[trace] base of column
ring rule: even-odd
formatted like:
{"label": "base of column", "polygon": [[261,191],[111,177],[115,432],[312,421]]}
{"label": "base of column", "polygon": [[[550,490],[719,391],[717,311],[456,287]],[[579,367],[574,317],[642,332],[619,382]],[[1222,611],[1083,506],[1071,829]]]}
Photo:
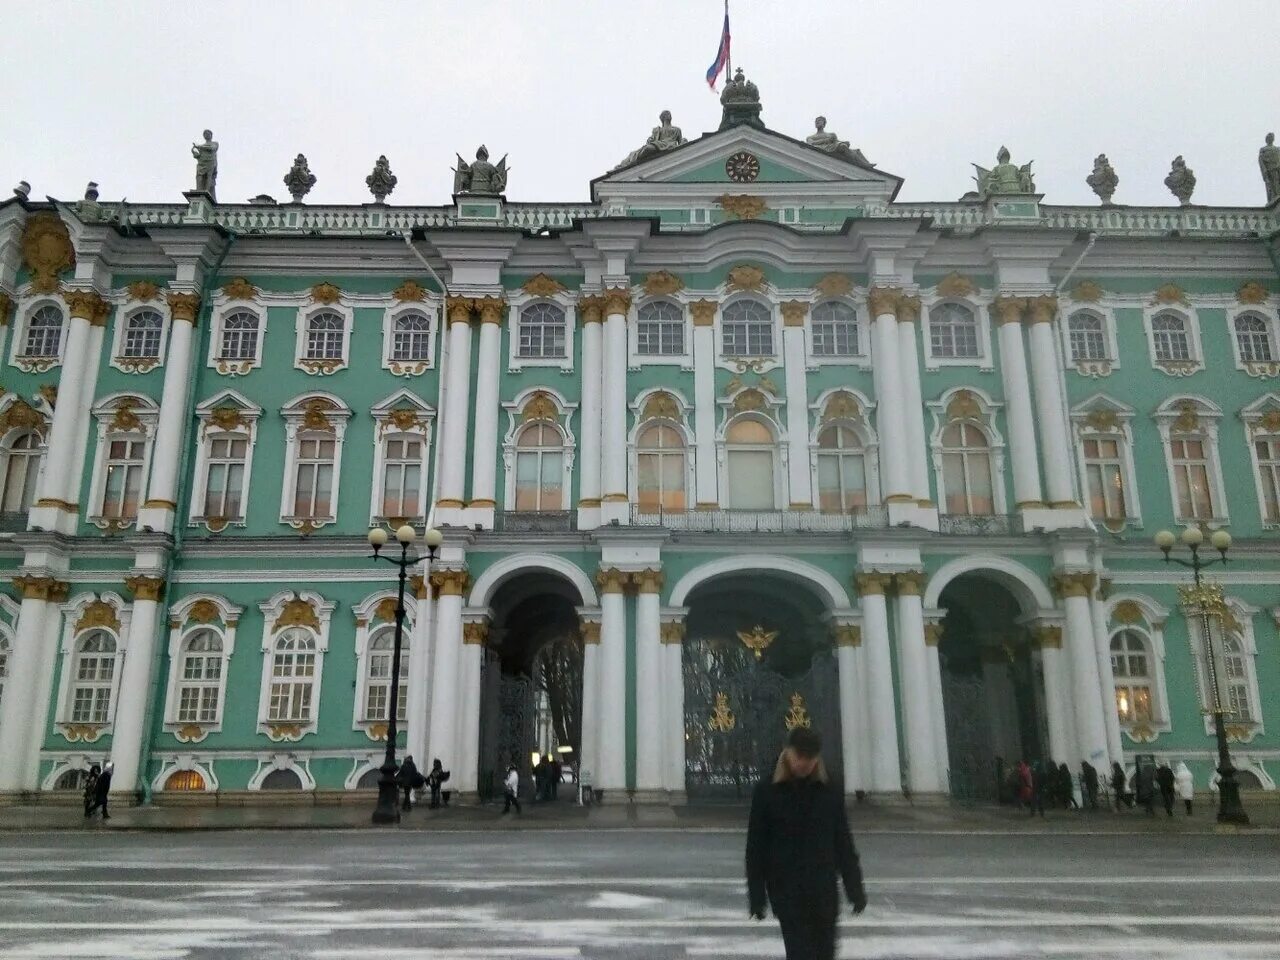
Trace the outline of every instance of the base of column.
{"label": "base of column", "polygon": [[911,802],[902,792],[869,791],[864,794],[866,804],[877,806],[900,807],[910,806]]}
{"label": "base of column", "polygon": [[600,526],[609,525],[615,521],[621,525],[629,525],[630,515],[630,506],[626,500],[610,500],[606,498],[600,505]]}
{"label": "base of column", "polygon": [[1024,532],[1051,532],[1062,529],[1088,529],[1091,521],[1084,509],[1077,506],[1057,508],[1043,507],[1026,508],[1021,511],[1022,524]]}
{"label": "base of column", "polygon": [[914,792],[914,790],[906,800],[911,806],[939,806],[949,804],[951,799],[948,793],[940,791],[928,791]]}
{"label": "base of column", "polygon": [[456,502],[446,503],[442,501],[436,504],[433,524],[437,527],[451,526],[455,527],[464,526],[466,512],[465,508]]}
{"label": "base of column", "polygon": [[174,511],[165,507],[144,507],[139,510],[136,522],[136,530],[144,533],[149,532],[167,534],[172,533],[174,525]]}
{"label": "base of column", "polygon": [[630,792],[630,802],[636,805],[655,805],[670,806],[670,793],[663,789],[638,789]]}
{"label": "base of column", "polygon": [[30,509],[28,523],[28,530],[40,530],[67,535],[73,535],[77,532],[78,520],[78,510],[66,510],[60,507],[35,505]]}
{"label": "base of column", "polygon": [[578,530],[586,530],[593,529],[601,525],[601,507],[599,503],[592,505],[579,505],[577,512],[577,524]]}
{"label": "base of column", "polygon": [[889,527],[910,526],[930,530],[935,532],[939,530],[938,511],[936,506],[923,506],[916,501],[887,502]]}
{"label": "base of column", "polygon": [[461,525],[474,529],[477,525],[484,530],[493,530],[495,526],[495,520],[496,506],[490,505],[471,504],[461,512],[462,516]]}

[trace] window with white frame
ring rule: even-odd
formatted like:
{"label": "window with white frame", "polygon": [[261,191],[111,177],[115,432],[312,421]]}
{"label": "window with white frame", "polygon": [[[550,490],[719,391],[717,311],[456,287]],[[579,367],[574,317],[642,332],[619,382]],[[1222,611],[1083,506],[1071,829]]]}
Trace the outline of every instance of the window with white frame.
{"label": "window with white frame", "polygon": [[27,431],[16,434],[4,447],[5,467],[3,481],[3,490],[0,494],[0,513],[26,513],[34,502],[39,472],[44,449],[40,436],[34,431]]}
{"label": "window with white frame", "polygon": [[867,463],[866,449],[859,435],[850,425],[834,424],[824,428],[818,435],[817,464],[817,484],[819,509],[824,512],[851,513],[865,512],[868,504]]}
{"label": "window with white frame", "polygon": [[267,721],[273,723],[309,723],[313,717],[317,655],[316,640],[309,631],[297,627],[284,629],[274,642],[270,662],[270,680]]}
{"label": "window with white frame", "polygon": [[[311,532],[337,520],[343,439],[351,410],[333,395],[315,393],[296,397],[280,410],[286,422],[285,462],[280,505],[280,521],[300,530]],[[371,483],[369,489],[372,503],[375,486]],[[371,480],[378,480],[376,464]]]}
{"label": "window with white frame", "polygon": [[162,315],[154,310],[144,309],[130,314],[125,320],[120,354],[122,358],[133,359],[151,359],[158,358],[160,354],[164,322]]}
{"label": "window with white frame", "polygon": [[207,439],[203,516],[207,518],[218,518],[232,523],[244,519],[244,499],[249,439],[242,433],[220,432],[210,434]]}
{"label": "window with white frame", "polygon": [[1187,319],[1179,314],[1168,311],[1155,314],[1150,321],[1154,354],[1157,362],[1190,362],[1195,359],[1191,335]]}
{"label": "window with white frame", "polygon": [[[389,720],[388,709],[394,650],[394,626],[384,626],[376,631],[370,639],[366,660],[363,719],[367,722],[381,722]],[[407,630],[402,637],[399,678],[396,711],[398,722],[404,722],[407,714],[408,684],[404,681],[408,674],[408,664],[410,655],[409,633]]]}
{"label": "window with white frame", "polygon": [[331,311],[321,311],[307,316],[304,360],[342,360],[345,341],[345,319],[341,314]]}
{"label": "window with white frame", "polygon": [[1126,482],[1127,466],[1122,448],[1123,439],[1118,435],[1112,436],[1087,436],[1082,441],[1083,463],[1091,512],[1094,519],[1105,521],[1118,521],[1127,518]]}
{"label": "window with white frame", "polygon": [[1136,630],[1122,630],[1113,636],[1110,646],[1116,712],[1122,724],[1150,723],[1154,718],[1154,710],[1152,657],[1145,638]]}
{"label": "window with white frame", "polygon": [[725,434],[725,449],[727,472],[727,508],[747,510],[776,510],[775,475],[775,458],[776,446],[774,433],[764,422],[750,418],[740,418],[729,425]]}
{"label": "window with white frame", "polygon": [[115,639],[105,630],[92,630],[76,640],[70,671],[72,679],[69,716],[70,723],[107,724],[110,719],[117,660],[117,647]]}
{"label": "window with white frame", "polygon": [[104,486],[97,516],[113,520],[130,520],[136,517],[141,501],[147,449],[146,435],[134,433],[110,433],[106,439],[106,459],[104,465]]}
{"label": "window with white frame", "polygon": [[1263,520],[1271,524],[1280,523],[1280,434],[1271,432],[1259,433],[1253,435],[1253,447],[1258,478],[1258,484],[1261,491]]}
{"label": "window with white frame", "polygon": [[682,433],[672,425],[657,423],[643,427],[636,439],[637,477],[637,508],[643,512],[680,511],[686,510],[687,451]]}
{"label": "window with white frame", "polygon": [[979,359],[982,355],[979,337],[978,319],[973,310],[961,304],[947,302],[933,306],[929,313],[930,345],[931,356],[940,359]]}
{"label": "window with white frame", "polygon": [[0,704],[3,704],[3,698],[8,672],[8,666],[10,651],[11,650],[9,638],[6,634],[0,632]]}
{"label": "window with white frame", "polygon": [[839,301],[830,301],[817,304],[812,310],[810,318],[813,356],[818,357],[839,357],[854,356],[860,353],[860,338],[856,312],[853,307]]}
{"label": "window with white frame", "polygon": [[1211,465],[1205,438],[1198,436],[1175,435],[1170,438],[1170,449],[1178,520],[1195,520],[1212,519],[1215,515],[1214,491],[1210,476]]}
{"label": "window with white frame", "polygon": [[564,358],[566,354],[566,314],[564,310],[552,303],[539,301],[527,305],[520,310],[518,329],[518,344],[517,357],[525,359],[539,359]]}
{"label": "window with white frame", "polygon": [[1077,310],[1068,317],[1068,325],[1071,361],[1076,364],[1108,360],[1108,340],[1105,319],[1099,314],[1089,310]]}
{"label": "window with white frame", "polygon": [[672,302],[659,300],[644,304],[638,309],[636,351],[640,356],[679,356],[685,354],[685,323],[682,309]]}
{"label": "window with white frame", "polygon": [[53,305],[47,304],[34,311],[27,321],[26,336],[21,356],[32,358],[55,358],[60,355],[61,339],[63,328],[63,315],[61,310]]}
{"label": "window with white frame", "polygon": [[431,322],[427,316],[417,311],[409,311],[395,316],[392,334],[391,360],[402,362],[422,362],[430,359],[430,336]]}
{"label": "window with white frame", "polygon": [[765,305],[754,300],[740,299],[726,305],[722,311],[721,329],[722,339],[722,354],[727,357],[755,357],[772,356],[774,352],[774,324],[770,309]]}
{"label": "window with white frame", "polygon": [[1270,363],[1276,360],[1276,351],[1273,344],[1270,324],[1264,316],[1251,312],[1238,314],[1232,322],[1239,360],[1243,363]]}
{"label": "window with white frame", "polygon": [[1223,705],[1233,720],[1244,723],[1252,723],[1258,721],[1253,696],[1252,658],[1246,651],[1239,636],[1232,632],[1228,632],[1222,639],[1222,676],[1220,680],[1223,692]]}
{"label": "window with white frame", "polygon": [[307,431],[298,434],[295,442],[297,451],[294,473],[292,517],[302,519],[330,519],[334,517],[333,489],[337,444],[333,435],[327,432]]}
{"label": "window with white frame", "polygon": [[260,330],[260,319],[254,312],[246,310],[236,310],[223,317],[221,327],[220,347],[216,359],[231,361],[251,361],[257,359]]}
{"label": "window with white frame", "polygon": [[221,686],[223,679],[223,644],[217,632],[207,627],[193,632],[183,640],[177,668],[177,681],[175,687],[177,705],[175,718],[178,723],[207,724],[217,723],[221,696]]}
{"label": "window with white frame", "polygon": [[945,509],[949,515],[991,515],[995,513],[992,455],[991,444],[985,432],[976,424],[962,421],[949,424],[941,433],[941,451]]}
{"label": "window with white frame", "polygon": [[564,486],[564,437],[557,425],[544,421],[536,421],[523,427],[516,438],[515,463],[515,497],[513,509],[519,511],[560,511],[565,509],[566,493]]}
{"label": "window with white frame", "polygon": [[412,519],[422,515],[421,491],[424,467],[424,437],[412,434],[391,434],[383,440],[381,516],[385,518],[399,518]]}

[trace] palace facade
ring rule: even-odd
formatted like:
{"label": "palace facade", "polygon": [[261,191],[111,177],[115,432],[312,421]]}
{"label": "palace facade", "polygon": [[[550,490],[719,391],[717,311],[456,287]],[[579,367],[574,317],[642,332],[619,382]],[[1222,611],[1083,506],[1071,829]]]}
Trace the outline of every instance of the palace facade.
{"label": "palace facade", "polygon": [[461,793],[486,792],[507,761],[558,748],[609,798],[665,801],[742,795],[796,723],[820,728],[848,794],[993,796],[996,757],[1132,765],[1139,753],[1188,762],[1202,791],[1214,783],[1209,674],[1199,617],[1179,604],[1186,571],[1165,564],[1151,537],[1159,528],[1231,531],[1213,656],[1244,784],[1272,790],[1280,761],[1280,285],[1277,208],[1050,206],[1007,155],[960,202],[896,203],[901,182],[828,133],[801,141],[763,127],[754,88],[727,104],[721,129],[687,142],[668,120],[624,166],[591,182],[591,203],[522,203],[468,188],[469,166],[448,206],[219,204],[208,182],[179,204],[38,203],[21,194],[0,205],[0,565],[0,789],[8,798],[75,789],[89,763],[113,759],[118,792],[210,801],[270,790],[338,800],[373,784],[386,736],[396,583],[365,545],[370,526],[438,525],[446,538],[430,569],[415,568],[398,705],[405,747],[422,766],[440,757]]}

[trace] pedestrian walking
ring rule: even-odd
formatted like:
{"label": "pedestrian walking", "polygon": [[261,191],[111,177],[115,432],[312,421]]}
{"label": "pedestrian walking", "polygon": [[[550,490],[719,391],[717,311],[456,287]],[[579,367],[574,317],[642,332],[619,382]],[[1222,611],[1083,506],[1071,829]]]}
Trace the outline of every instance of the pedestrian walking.
{"label": "pedestrian walking", "polygon": [[1136,802],[1145,808],[1149,815],[1154,815],[1155,786],[1154,779],[1154,770],[1150,764],[1139,764],[1135,780],[1135,786]]}
{"label": "pedestrian walking", "polygon": [[1155,772],[1155,778],[1167,816],[1172,817],[1175,794],[1175,776],[1173,771],[1166,763],[1162,763]]}
{"label": "pedestrian walking", "polygon": [[403,792],[402,810],[409,811],[412,805],[411,798],[412,791],[421,787],[426,782],[416,767],[411,755],[406,755],[396,775],[396,782]]}
{"label": "pedestrian walking", "polygon": [[518,816],[521,812],[518,794],[519,786],[519,775],[515,765],[510,765],[504,782],[505,794],[504,815],[510,812],[513,805]]}
{"label": "pedestrian walking", "polygon": [[1075,797],[1074,781],[1067,763],[1061,763],[1057,770],[1057,786],[1059,799],[1065,809],[1080,809]]}
{"label": "pedestrian walking", "polygon": [[1022,758],[1016,766],[1016,795],[1020,805],[1031,809],[1034,790],[1032,772],[1026,760]]}
{"label": "pedestrian walking", "polygon": [[550,798],[554,801],[558,799],[558,788],[563,776],[563,765],[557,756],[551,760],[551,782]]}
{"label": "pedestrian walking", "polygon": [[[1029,816],[1034,817],[1037,810],[1043,819],[1045,815],[1044,800],[1045,793],[1051,790],[1050,778],[1046,775],[1045,766],[1041,761],[1036,761],[1031,765],[1030,772],[1031,790],[1029,806]],[[1049,769],[1053,769],[1052,764],[1048,763]]]}
{"label": "pedestrian walking", "polygon": [[867,903],[859,861],[848,826],[843,797],[829,782],[821,757],[821,737],[807,727],[795,727],[770,779],[760,782],[753,795],[746,846],[746,863],[750,916],[762,921],[769,905],[780,926],[788,960],[831,960],[835,957],[838,905],[837,879],[843,882],[844,892],[856,915],[862,913]]}
{"label": "pedestrian walking", "polygon": [[1191,772],[1184,762],[1180,761],[1174,775],[1175,785],[1178,797],[1184,802],[1187,816],[1192,816],[1194,792],[1194,779]]}
{"label": "pedestrian walking", "polygon": [[441,761],[437,758],[433,760],[432,768],[426,779],[426,784],[430,792],[430,809],[438,809],[441,804],[442,786],[450,778],[450,772],[443,770]]}
{"label": "pedestrian walking", "polygon": [[1117,812],[1121,810],[1122,803],[1130,807],[1133,805],[1133,800],[1127,789],[1128,779],[1123,768],[1117,760],[1112,764],[1111,784]]}
{"label": "pedestrian walking", "polygon": [[1081,766],[1081,782],[1083,787],[1085,800],[1088,804],[1090,810],[1096,811],[1098,807],[1099,779],[1097,769],[1085,759]]}
{"label": "pedestrian walking", "polygon": [[108,761],[93,782],[92,802],[87,805],[85,812],[86,817],[90,817],[95,810],[101,809],[102,820],[110,819],[108,808],[108,799],[114,766],[113,762]]}
{"label": "pedestrian walking", "polygon": [[93,810],[96,791],[96,783],[101,771],[101,767],[95,763],[90,766],[83,788],[83,797],[84,815],[87,819]]}

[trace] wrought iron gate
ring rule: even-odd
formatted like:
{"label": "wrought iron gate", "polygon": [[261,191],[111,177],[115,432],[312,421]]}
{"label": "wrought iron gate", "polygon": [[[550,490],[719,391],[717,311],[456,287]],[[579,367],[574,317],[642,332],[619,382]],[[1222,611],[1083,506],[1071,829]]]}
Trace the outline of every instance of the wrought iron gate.
{"label": "wrought iron gate", "polygon": [[986,689],[982,676],[958,674],[944,669],[942,673],[944,714],[946,718],[950,789],[953,797],[962,800],[994,800],[998,794],[989,719],[986,704]]}
{"label": "wrought iron gate", "polygon": [[[482,683],[482,696],[485,700],[482,711],[483,719],[479,779],[479,790],[482,800],[500,796],[502,783],[508,766],[514,763],[519,771],[522,784],[531,783],[531,751],[535,742],[534,688],[530,677],[522,675],[502,675],[500,662],[495,658],[485,663],[486,681]],[[492,678],[491,670],[498,673],[496,680]]]}
{"label": "wrought iron gate", "polygon": [[692,799],[746,799],[760,780],[771,775],[790,730],[797,725],[809,726],[820,733],[824,742],[823,756],[830,778],[842,783],[838,666],[834,653],[828,649],[815,653],[804,674],[789,676],[775,670],[743,637],[744,644],[696,637],[686,640],[684,651],[686,758],[686,793]]}

